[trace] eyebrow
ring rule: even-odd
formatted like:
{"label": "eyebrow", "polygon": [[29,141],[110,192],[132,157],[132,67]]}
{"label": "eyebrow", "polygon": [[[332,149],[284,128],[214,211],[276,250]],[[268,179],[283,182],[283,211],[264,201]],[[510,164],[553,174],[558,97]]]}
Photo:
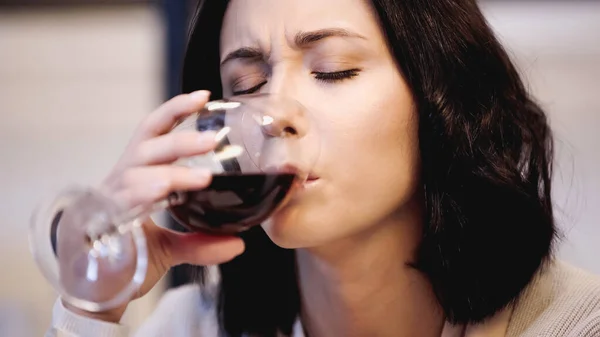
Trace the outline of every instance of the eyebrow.
{"label": "eyebrow", "polygon": [[305,48],[321,40],[331,37],[366,39],[365,37],[357,33],[352,32],[348,30],[339,28],[329,28],[308,32],[300,32],[295,36],[294,41],[295,45],[300,48]]}
{"label": "eyebrow", "polygon": [[[294,38],[294,43],[298,48],[305,49],[315,43],[330,37],[353,38],[366,40],[365,37],[357,33],[352,32],[348,30],[339,28],[328,28],[314,31],[297,33]],[[236,59],[262,59],[264,56],[260,49],[252,47],[242,47],[228,54],[223,60],[220,65],[222,66],[226,63]]]}
{"label": "eyebrow", "polygon": [[238,59],[259,59],[263,58],[263,54],[260,49],[251,47],[242,47],[228,54],[220,64],[222,67],[226,63],[233,60]]}

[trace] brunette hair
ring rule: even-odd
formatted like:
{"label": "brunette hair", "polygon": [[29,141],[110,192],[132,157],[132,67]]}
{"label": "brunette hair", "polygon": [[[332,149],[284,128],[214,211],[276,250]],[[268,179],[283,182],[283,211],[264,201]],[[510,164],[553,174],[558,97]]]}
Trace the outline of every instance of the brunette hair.
{"label": "brunette hair", "polygon": [[[453,323],[469,323],[482,321],[514,301],[551,254],[556,231],[551,200],[552,137],[545,114],[529,95],[508,55],[496,38],[474,0],[372,0],[371,5],[397,64],[397,68],[411,89],[420,118],[419,137],[426,216],[422,240],[414,266],[428,277],[448,320]],[[300,308],[294,251],[280,248],[272,243],[261,228],[257,227],[242,235],[247,245],[246,253],[220,267],[222,283],[218,303],[222,328],[232,337],[247,333],[273,337],[277,331],[289,335]],[[228,0],[201,1],[193,23],[183,70],[183,92],[209,89],[214,99],[222,96],[219,60],[219,43],[221,27]]]}

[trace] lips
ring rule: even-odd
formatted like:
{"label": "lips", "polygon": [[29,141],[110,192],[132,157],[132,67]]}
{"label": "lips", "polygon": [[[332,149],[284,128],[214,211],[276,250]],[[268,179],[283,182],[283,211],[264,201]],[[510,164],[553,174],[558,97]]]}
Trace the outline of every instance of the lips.
{"label": "lips", "polygon": [[311,173],[310,173],[307,179],[308,182],[312,182],[318,180],[319,178],[319,177],[314,175]]}
{"label": "lips", "polygon": [[[293,174],[303,176],[305,175],[300,173],[302,172],[297,166],[290,164],[286,164],[276,167],[270,167],[265,170],[265,171],[270,172],[274,172],[282,174]],[[307,178],[306,177],[306,182],[313,182],[319,179],[319,177],[310,171]]]}
{"label": "lips", "polygon": [[282,165],[274,169],[274,171],[275,171],[282,174],[296,174],[300,173],[300,171],[296,166],[289,164],[284,164],[286,165]]}

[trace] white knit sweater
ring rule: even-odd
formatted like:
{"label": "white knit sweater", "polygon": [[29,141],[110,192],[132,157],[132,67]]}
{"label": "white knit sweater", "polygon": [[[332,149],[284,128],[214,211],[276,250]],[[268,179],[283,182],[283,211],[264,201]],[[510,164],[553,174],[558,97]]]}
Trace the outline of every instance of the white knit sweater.
{"label": "white knit sweater", "polygon": [[[600,337],[600,278],[578,269],[560,262],[552,264],[531,283],[517,303],[512,307],[498,314],[484,324],[466,327],[446,325],[441,337],[560,336],[575,337]],[[161,336],[180,337],[213,337],[224,336],[218,325],[215,300],[210,294],[201,292],[197,285],[188,285],[167,292],[152,315],[137,332],[131,333],[126,326],[99,321],[76,315],[63,307],[60,300],[56,302],[53,313],[52,325],[45,337],[157,337]],[[294,326],[293,337],[304,337],[300,320]],[[212,281],[218,283],[218,277]]]}

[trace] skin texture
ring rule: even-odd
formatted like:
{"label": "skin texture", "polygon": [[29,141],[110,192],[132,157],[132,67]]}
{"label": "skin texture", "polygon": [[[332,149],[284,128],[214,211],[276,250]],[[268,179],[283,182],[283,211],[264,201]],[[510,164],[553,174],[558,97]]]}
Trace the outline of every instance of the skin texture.
{"label": "skin texture", "polygon": [[[272,240],[279,245],[291,248],[319,246],[367,230],[395,212],[406,213],[413,210],[401,210],[415,197],[418,187],[419,158],[417,128],[418,122],[409,89],[398,71],[378,26],[368,7],[360,1],[332,1],[325,4],[319,1],[253,1],[240,0],[232,2],[227,12],[222,33],[222,59],[231,52],[242,47],[260,48],[268,62],[260,59],[238,59],[227,62],[221,68],[225,96],[267,81],[258,92],[276,93],[292,97],[307,107],[314,114],[315,128],[309,132],[320,132],[321,154],[313,170],[319,178],[294,204],[278,214],[265,228]],[[365,38],[329,37],[314,43],[306,49],[300,49],[294,43],[295,34],[326,28],[345,28]],[[360,68],[355,77],[334,83],[319,81],[312,72],[333,72]]]}
{"label": "skin texture", "polygon": [[[193,132],[167,133],[178,119],[189,115],[201,108],[208,102],[210,92],[200,91],[175,97],[162,105],[149,115],[141,122],[121,157],[112,170],[99,187],[106,196],[124,207],[132,207],[156,202],[165,198],[173,191],[191,189],[201,189],[207,187],[211,180],[210,172],[205,169],[200,170],[169,165],[178,158],[206,153],[215,147],[214,134]],[[200,265],[207,265],[223,263],[232,259],[244,251],[244,243],[240,238],[231,236],[218,236],[201,233],[182,234],[155,225],[151,219],[146,219],[143,224],[148,250],[148,269],[144,282],[132,300],[142,296],[152,289],[171,267],[185,263]],[[107,311],[94,313],[83,311],[67,303],[63,304],[74,312],[93,318],[117,323],[124,314],[127,304]],[[114,283],[100,285],[96,292],[121,289],[130,279],[128,274],[124,277],[122,284]],[[69,257],[69,240],[68,233],[63,233],[58,249]],[[68,280],[70,288],[82,289],[86,284],[78,284]],[[65,216],[68,222],[69,215],[66,211]]]}
{"label": "skin texture", "polygon": [[[222,82],[225,96],[247,91],[282,94],[296,99],[312,112],[315,126],[307,132],[318,132],[321,143],[321,154],[311,173],[320,179],[309,184],[263,226],[272,241],[282,247],[297,249],[299,281],[302,298],[302,320],[310,336],[439,336],[444,320],[429,284],[423,276],[405,264],[412,261],[421,236],[422,202],[419,180],[420,159],[418,141],[418,120],[411,93],[397,67],[371,9],[363,0],[233,0],[226,13],[221,38]],[[343,29],[349,37],[334,36],[306,39],[299,38],[320,29],[338,34]],[[346,71],[343,80],[323,80],[321,73]],[[231,59],[232,53],[241,48],[250,48],[254,55]]]}

